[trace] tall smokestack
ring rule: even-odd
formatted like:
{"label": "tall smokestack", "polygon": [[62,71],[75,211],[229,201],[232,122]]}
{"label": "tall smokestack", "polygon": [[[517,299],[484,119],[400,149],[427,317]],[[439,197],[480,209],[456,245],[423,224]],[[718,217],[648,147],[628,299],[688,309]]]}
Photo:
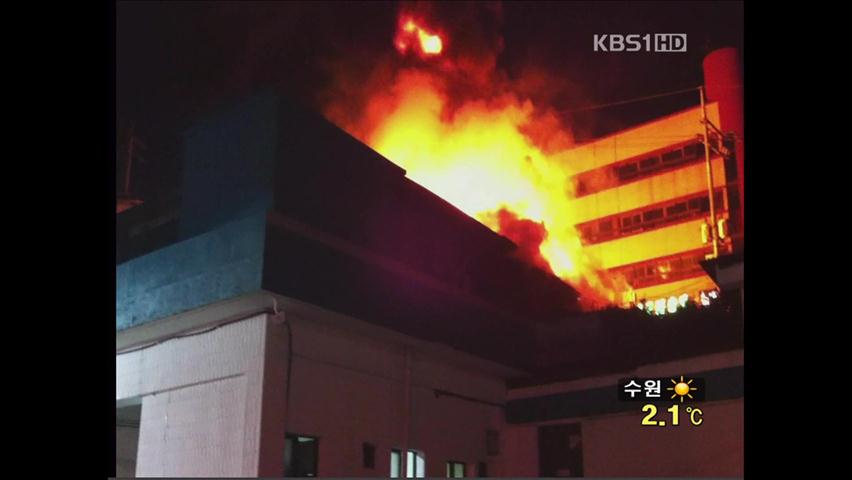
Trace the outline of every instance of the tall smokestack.
{"label": "tall smokestack", "polygon": [[739,56],[736,48],[723,48],[714,51],[707,55],[703,62],[704,77],[708,101],[717,101],[719,105],[720,124],[718,127],[725,132],[733,132],[737,138],[735,143],[739,200],[740,233],[744,232],[744,130],[742,70]]}

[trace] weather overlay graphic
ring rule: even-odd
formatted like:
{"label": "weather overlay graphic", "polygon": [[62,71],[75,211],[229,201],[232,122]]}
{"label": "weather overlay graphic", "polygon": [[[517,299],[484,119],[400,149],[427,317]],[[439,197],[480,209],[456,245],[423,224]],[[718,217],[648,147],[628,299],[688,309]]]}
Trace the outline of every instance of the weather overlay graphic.
{"label": "weather overlay graphic", "polygon": [[621,379],[618,383],[618,395],[619,401],[632,402],[646,402],[640,410],[647,414],[642,417],[641,425],[663,427],[670,426],[674,427],[684,424],[695,426],[701,426],[704,422],[704,412],[695,405],[691,405],[692,402],[703,402],[705,398],[706,384],[703,378],[684,375],[673,377],[645,378],[629,378]]}

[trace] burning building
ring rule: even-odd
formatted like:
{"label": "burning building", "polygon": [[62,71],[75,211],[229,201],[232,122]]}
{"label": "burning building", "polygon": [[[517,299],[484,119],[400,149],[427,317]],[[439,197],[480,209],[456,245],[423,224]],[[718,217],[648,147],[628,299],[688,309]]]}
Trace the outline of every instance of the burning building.
{"label": "burning building", "polygon": [[579,292],[583,309],[637,306],[657,315],[691,301],[707,305],[717,294],[713,281],[702,270],[698,262],[742,249],[742,208],[743,140],[742,82],[736,50],[721,49],[708,56],[704,64],[706,87],[694,89],[697,106],[586,143],[576,144],[571,130],[550,105],[533,102],[524,78],[513,82],[497,69],[486,47],[474,53],[458,51],[460,44],[443,45],[452,39],[412,13],[401,13],[395,45],[402,59],[382,59],[378,73],[361,84],[333,93],[324,113],[330,120],[405,170],[406,175],[480,222],[519,245],[518,256],[571,285]]}
{"label": "burning building", "polygon": [[[274,95],[260,95],[195,123],[183,136],[183,180],[179,203],[146,213],[147,203],[120,214],[116,297],[117,466],[121,475],[151,476],[487,476],[679,474],[739,475],[742,471],[742,319],[739,295],[726,295],[706,309],[680,312],[672,317],[650,317],[634,308],[582,313],[581,293],[531,259],[522,242],[512,242],[407,177],[406,172],[322,118]],[[628,405],[613,403],[615,377],[637,374],[703,376],[712,388],[703,407],[715,420],[702,430],[648,432]],[[695,111],[687,111],[659,121],[693,136]],[[658,174],[690,178],[682,172],[702,165],[683,150],[693,144],[683,140],[682,162]],[[576,197],[588,203],[589,219],[601,215],[607,188]],[[575,174],[582,181],[595,169],[644,155],[634,148],[610,162],[589,163]],[[717,104],[710,103],[708,118],[724,125]],[[672,144],[662,144],[649,152],[666,159]],[[522,231],[516,211],[501,220]],[[656,459],[636,471],[637,455]],[[661,448],[632,449],[635,442],[652,446],[650,434]],[[696,460],[701,452],[711,451],[717,460]],[[631,137],[628,131],[600,144]],[[653,193],[657,182],[640,178]],[[676,191],[665,193],[675,200],[685,196]],[[558,448],[571,438],[568,454]],[[608,190],[632,188],[629,182]]]}
{"label": "burning building", "polygon": [[[199,119],[182,136],[179,156],[183,172],[179,198],[170,204],[147,202],[122,211],[117,218],[116,355],[117,468],[119,476],[368,476],[372,477],[716,475],[742,475],[742,283],[721,254],[742,251],[743,159],[741,87],[733,51],[711,53],[705,62],[707,103],[579,146],[554,113],[518,93],[511,82],[496,81],[493,61],[453,56],[459,44],[425,16],[401,15],[393,45],[402,62],[375,84],[366,82],[358,95],[329,103],[321,116],[274,93],[259,94]],[[687,375],[705,379],[707,423],[699,430],[643,428],[639,410],[615,398],[618,377]],[[684,308],[683,295],[700,297],[723,287],[703,309]]]}
{"label": "burning building", "polygon": [[[517,375],[529,365],[534,346],[530,320],[555,320],[577,309],[577,293],[558,279],[516,257],[516,246],[404,176],[403,171],[319,116],[272,95],[261,95],[202,121],[184,134],[184,180],[176,214],[157,228],[137,229],[153,220],[138,217],[119,234],[117,277],[117,402],[126,424],[118,433],[130,437],[135,465],[125,472],[142,476],[375,475],[390,464],[392,450],[488,465],[487,432],[499,430],[504,377]],[[348,438],[365,428],[363,442],[375,449],[370,465],[354,461],[360,447]],[[424,470],[432,477],[442,473],[442,464],[429,461]],[[432,429],[438,419],[445,423],[441,433]],[[414,468],[414,457],[398,468]]]}
{"label": "burning building", "polygon": [[[571,150],[570,161],[580,172],[576,174],[575,218],[585,246],[609,273],[623,276],[630,287],[624,291],[620,303],[645,305],[650,312],[658,312],[657,301],[687,295],[701,302],[716,286],[699,265],[705,259],[743,249],[742,161],[743,157],[741,82],[735,49],[722,49],[708,56],[705,62],[705,75],[708,95],[706,108],[696,107],[588,143]],[[708,134],[705,138],[705,117]]]}

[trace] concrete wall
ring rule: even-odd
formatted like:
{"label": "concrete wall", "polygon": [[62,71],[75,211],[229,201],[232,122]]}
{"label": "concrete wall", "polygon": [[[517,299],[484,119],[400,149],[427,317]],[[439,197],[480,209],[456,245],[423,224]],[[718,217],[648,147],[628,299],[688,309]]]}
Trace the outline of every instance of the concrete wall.
{"label": "concrete wall", "polygon": [[[635,411],[587,417],[568,418],[524,424],[506,425],[502,435],[504,455],[503,476],[539,476],[538,426],[581,423],[584,475],[617,477],[640,476],[711,476],[730,477],[743,475],[743,430],[744,398],[740,398],[703,402],[695,405],[702,409],[704,422],[698,427],[688,424],[681,410],[681,424],[677,426],[656,427],[640,425],[646,413],[641,412],[642,403],[637,401]],[[743,364],[743,351],[739,350],[678,361],[641,367],[635,371],[608,376],[509,390],[509,399],[524,398],[610,386],[615,396],[618,378],[630,376],[646,377],[667,376],[696,371],[728,368]],[[669,414],[664,411],[665,407],[660,407],[656,419]]]}
{"label": "concrete wall", "polygon": [[117,380],[116,401],[142,397],[142,406],[136,472],[137,476],[257,476],[258,461],[264,346],[268,318],[263,315],[228,325],[203,334],[168,341],[149,348],[116,356]]}
{"label": "concrete wall", "polygon": [[[502,408],[446,395],[436,396],[435,389],[494,403],[505,402],[505,389],[499,367],[456,351],[355,320],[340,322],[336,314],[317,313],[309,317],[285,313],[293,334],[293,361],[289,410],[286,405],[287,341],[286,327],[265,314],[192,336],[169,340],[153,347],[117,356],[117,402],[141,397],[142,406],[136,476],[283,476],[285,432],[319,437],[318,476],[389,476],[391,448],[405,448],[405,368],[406,348],[410,353],[409,447],[424,452],[427,476],[444,476],[447,460],[466,462],[468,472],[475,472],[477,462],[491,461],[489,474],[500,464],[486,453],[486,430],[502,428]],[[362,445],[365,441],[376,446],[375,470],[362,468]]]}
{"label": "concrete wall", "polygon": [[[679,476],[683,477],[702,476],[738,477],[743,475],[743,399],[721,402],[704,403],[700,405],[705,421],[700,427],[694,427],[685,422],[681,411],[681,424],[676,427],[660,427],[642,426],[641,421],[646,414],[640,411],[641,404],[637,404],[636,413],[547,422],[534,425],[509,425],[503,432],[506,463],[503,472],[506,476],[531,477],[539,476],[538,451],[538,425],[581,423],[584,475],[588,477]],[[658,412],[658,420],[663,412]]]}
{"label": "concrete wall", "polygon": [[[390,449],[404,449],[405,373],[405,347],[390,337],[370,336],[329,328],[317,322],[293,317],[294,350],[293,377],[288,432],[319,437],[319,476],[388,476],[390,472]],[[447,460],[467,462],[467,472],[475,472],[476,463],[489,460],[486,450],[486,430],[499,428],[502,422],[502,410],[498,407],[447,396],[435,397],[434,388],[496,403],[505,401],[505,388],[498,376],[465,369],[436,359],[441,358],[452,359],[457,353],[439,355],[413,346],[411,350],[410,448],[423,451],[426,464],[426,476],[443,477]],[[362,467],[362,445],[365,441],[376,446],[375,470]]]}

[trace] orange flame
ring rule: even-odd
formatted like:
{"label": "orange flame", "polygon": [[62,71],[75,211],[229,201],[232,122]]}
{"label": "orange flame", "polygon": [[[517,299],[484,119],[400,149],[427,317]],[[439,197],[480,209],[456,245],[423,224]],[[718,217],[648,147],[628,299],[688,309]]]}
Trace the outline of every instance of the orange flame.
{"label": "orange flame", "polygon": [[[623,279],[612,277],[597,267],[595,259],[584,250],[577,231],[572,199],[574,195],[573,173],[565,154],[571,138],[554,116],[537,116],[533,103],[512,93],[503,93],[487,99],[449,99],[447,68],[409,69],[397,72],[392,89],[380,89],[368,94],[366,107],[356,125],[348,125],[348,130],[381,154],[406,170],[407,176],[495,231],[513,240],[519,247],[519,256],[567,281],[578,290],[584,307],[600,307],[620,303],[618,296],[627,286]],[[411,16],[401,16],[395,46],[405,55],[414,33],[432,38]],[[441,48],[440,36],[434,46],[420,40],[421,55]]]}
{"label": "orange flame", "polygon": [[397,49],[404,54],[414,45],[418,53],[422,56],[430,56],[442,54],[443,49],[443,42],[440,36],[436,33],[432,33],[416,23],[412,17],[404,16],[400,18],[400,25],[395,42]]}

